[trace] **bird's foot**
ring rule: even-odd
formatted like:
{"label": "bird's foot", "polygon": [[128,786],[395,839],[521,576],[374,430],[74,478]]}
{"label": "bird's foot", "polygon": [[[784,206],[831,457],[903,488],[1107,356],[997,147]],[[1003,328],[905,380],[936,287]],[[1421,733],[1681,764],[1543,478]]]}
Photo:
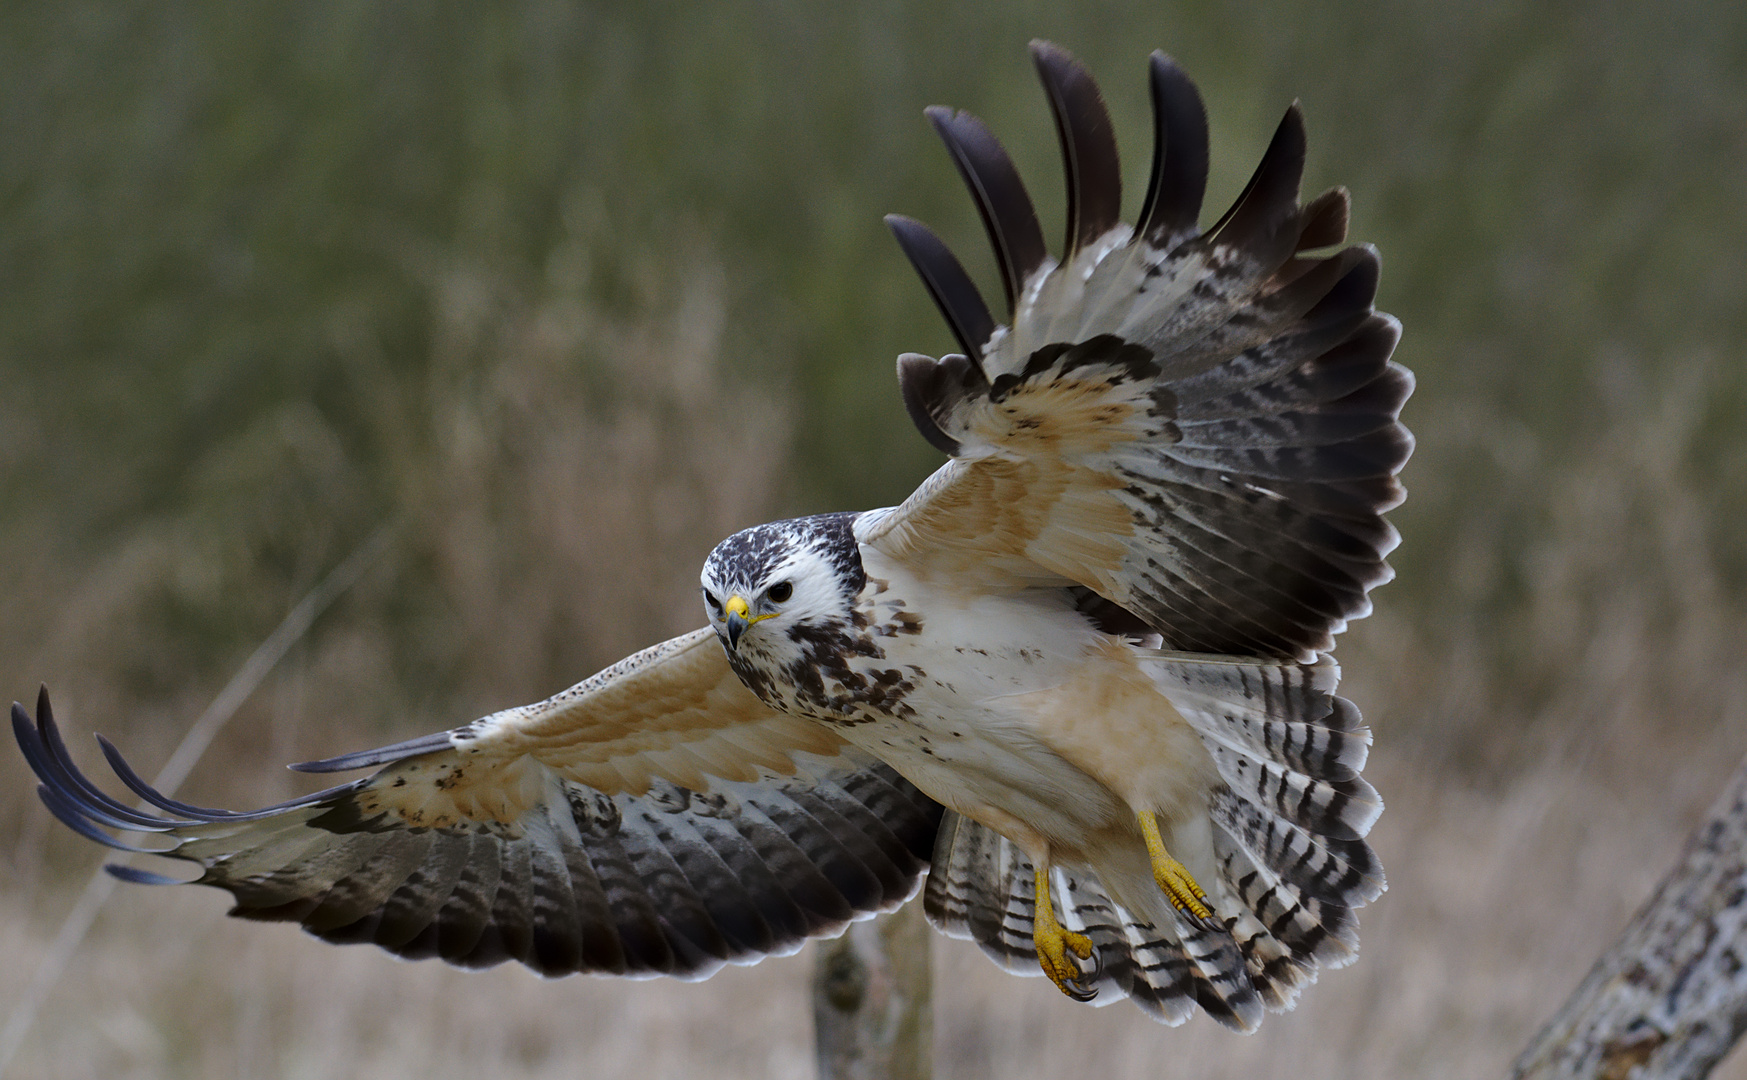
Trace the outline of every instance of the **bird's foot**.
{"label": "bird's foot", "polygon": [[1214,929],[1218,925],[1211,908],[1206,901],[1206,893],[1183,864],[1170,855],[1165,847],[1154,813],[1150,811],[1140,811],[1138,817],[1150,857],[1155,881],[1175,909],[1205,928]]}
{"label": "bird's foot", "polygon": [[1094,946],[1089,936],[1064,928],[1056,918],[1048,890],[1048,870],[1040,866],[1035,873],[1035,889],[1034,940],[1040,965],[1044,973],[1064,994],[1077,1001],[1091,1001],[1098,992],[1093,984],[1098,970],[1096,963],[1090,975],[1084,973],[1074,958],[1083,961],[1094,959]]}

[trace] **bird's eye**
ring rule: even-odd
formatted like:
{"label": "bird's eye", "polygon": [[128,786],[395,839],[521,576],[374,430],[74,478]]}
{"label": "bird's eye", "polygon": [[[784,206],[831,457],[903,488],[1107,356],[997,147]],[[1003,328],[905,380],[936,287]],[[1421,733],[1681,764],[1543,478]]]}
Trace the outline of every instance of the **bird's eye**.
{"label": "bird's eye", "polygon": [[771,586],[767,591],[766,595],[772,601],[778,603],[786,602],[791,598],[793,590],[792,582],[782,581]]}
{"label": "bird's eye", "polygon": [[711,609],[720,615],[723,609],[721,602],[717,596],[706,588],[704,591],[704,598]]}

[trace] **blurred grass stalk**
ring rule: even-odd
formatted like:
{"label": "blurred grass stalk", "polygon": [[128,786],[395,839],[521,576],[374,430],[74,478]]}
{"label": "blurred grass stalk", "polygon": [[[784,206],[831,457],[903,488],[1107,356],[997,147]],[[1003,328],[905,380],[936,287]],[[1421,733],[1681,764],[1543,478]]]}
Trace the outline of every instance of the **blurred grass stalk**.
{"label": "blurred grass stalk", "polygon": [[[515,701],[535,700],[636,648],[697,625],[696,566],[721,535],[770,517],[788,448],[786,409],[770,396],[720,376],[721,276],[709,258],[699,256],[670,278],[648,272],[632,318],[614,317],[577,300],[559,283],[530,294],[473,268],[420,264],[431,291],[433,361],[411,385],[386,376],[362,342],[353,341],[362,393],[371,395],[391,464],[397,537],[386,572],[364,581],[316,634],[303,638],[314,617],[387,550],[387,531],[378,532],[305,597],[206,709],[160,774],[159,786],[172,792],[211,743],[202,782],[224,794],[202,802],[260,805],[284,778],[264,768],[260,746],[270,742],[292,759],[380,740],[371,728],[438,729]],[[355,498],[360,465],[338,450],[344,440],[308,410],[293,410],[219,448],[207,468],[233,502],[145,521],[119,540],[104,572],[68,572],[63,548],[29,545],[17,530],[0,538],[37,571],[18,574],[14,598],[53,614],[52,620],[0,626],[12,662],[47,674],[64,724],[100,726],[134,747],[162,742],[174,705],[139,724],[139,672],[185,679],[171,703],[197,694],[203,665],[187,661],[210,627],[184,620],[188,608],[235,602],[250,612],[288,588],[368,500]],[[37,975],[14,1001],[0,1046],[3,1073],[113,883],[98,870],[37,962]],[[300,641],[295,716],[266,718],[249,697],[276,662]],[[27,842],[13,849],[16,885],[43,880],[54,893],[89,851],[44,869],[40,861],[64,839],[52,834],[43,848]],[[21,823],[36,811],[22,782],[0,804],[0,816]],[[315,549],[288,566],[272,556],[302,541]],[[336,521],[320,521],[307,498],[328,496]],[[551,269],[562,280],[575,269],[558,261]],[[221,731],[233,713],[251,722]],[[413,642],[394,639],[411,622]],[[582,352],[607,369],[577,362]]]}
{"label": "blurred grass stalk", "polygon": [[[392,526],[384,526],[365,540],[290,611],[271,635],[261,644],[185,734],[179,746],[151,784],[157,791],[172,798],[218,733],[316,619],[384,553],[393,535]],[[62,975],[68,961],[84,939],[97,914],[118,882],[100,867],[94,871],[0,1031],[0,1079],[4,1076],[30,1028],[45,997]],[[143,800],[136,803],[136,809],[150,810]],[[130,863],[132,856],[122,856],[117,862]]]}

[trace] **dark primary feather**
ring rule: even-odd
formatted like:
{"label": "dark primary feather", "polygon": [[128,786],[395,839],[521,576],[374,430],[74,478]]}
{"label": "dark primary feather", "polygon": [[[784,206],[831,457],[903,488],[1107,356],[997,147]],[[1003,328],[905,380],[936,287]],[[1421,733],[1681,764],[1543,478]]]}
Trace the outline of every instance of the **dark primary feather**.
{"label": "dark primary feather", "polygon": [[932,106],[926,113],[951,154],[976,203],[999,264],[1010,312],[1016,308],[1020,290],[1029,276],[1049,258],[1035,210],[1012,161],[982,121],[969,114]]}
{"label": "dark primary feather", "polygon": [[1067,231],[1062,262],[1069,262],[1075,254],[1121,222],[1121,170],[1113,126],[1097,86],[1085,68],[1066,51],[1048,42],[1034,41],[1030,48],[1055,117],[1067,179]]}
{"label": "dark primary feather", "polygon": [[912,422],[930,444],[950,456],[956,456],[960,449],[959,441],[944,433],[935,417],[935,410],[946,412],[960,395],[987,395],[987,383],[977,365],[967,357],[950,355],[939,360],[918,354],[903,354],[897,362],[901,397]]}
{"label": "dark primary feather", "polygon": [[288,768],[303,773],[325,773],[347,771],[380,766],[418,754],[446,750],[454,746],[449,732],[440,732],[372,750],[347,754],[326,759],[290,764]]}
{"label": "dark primary feather", "polygon": [[[371,777],[247,814],[195,807],[155,793],[110,747],[105,750],[126,784],[173,818],[142,813],[106,795],[76,768],[63,743],[44,692],[34,721],[20,705],[12,709],[14,733],[39,782],[43,800],[67,825],[107,846],[186,859],[204,868],[197,882],[230,890],[241,918],[294,921],[331,942],[371,942],[406,958],[435,956],[469,968],[515,959],[549,976],[581,971],[702,977],[723,964],[794,950],[806,937],[835,932],[851,919],[894,907],[910,895],[927,866],[941,809],[885,765],[851,750],[836,758],[807,756],[804,774],[752,783],[718,782],[702,793],[657,779],[643,795],[606,795],[582,784],[552,777],[559,799],[545,799],[516,821],[410,829],[390,815],[362,810]],[[170,843],[165,849],[124,842],[105,830],[156,834]],[[175,879],[131,868],[113,869],[123,880],[160,885]],[[430,752],[430,739],[400,744],[399,758]],[[386,750],[349,758],[383,765],[399,759]]]}
{"label": "dark primary feather", "polygon": [[978,289],[956,258],[941,240],[922,223],[899,214],[890,214],[884,219],[921,278],[966,355],[979,358],[997,325]]}
{"label": "dark primary feather", "polygon": [[1205,107],[1197,88],[1170,56],[1156,51],[1149,62],[1150,86],[1155,128],[1155,145],[1149,187],[1137,219],[1137,235],[1157,247],[1167,249],[1197,229],[1209,170],[1209,136]]}
{"label": "dark primary feather", "polygon": [[1253,262],[1272,268],[1279,265],[1297,246],[1299,208],[1298,197],[1307,150],[1307,137],[1301,108],[1295,102],[1282,118],[1263,157],[1241,194],[1222,218],[1202,237],[1202,244],[1220,243],[1248,253]]}
{"label": "dark primary feather", "polygon": [[[1413,379],[1391,360],[1399,324],[1373,310],[1380,266],[1374,249],[1360,245],[1320,257],[1302,254],[1341,243],[1350,218],[1347,193],[1339,188],[1299,206],[1307,142],[1301,110],[1290,107],[1243,192],[1213,227],[1195,233],[1207,169],[1207,121],[1198,93],[1170,58],[1156,53],[1150,65],[1156,134],[1152,180],[1133,243],[1102,254],[1096,266],[1058,266],[1021,300],[1011,326],[994,329],[980,367],[989,389],[919,355],[901,361],[900,382],[908,410],[929,442],[968,463],[962,482],[973,485],[984,460],[1057,453],[1018,428],[1004,435],[1003,414],[1048,426],[1054,402],[1079,400],[1098,386],[1145,385],[1153,424],[1101,459],[1047,462],[1046,467],[1087,469],[1110,482],[1134,523],[1122,564],[1063,568],[1059,556],[1077,547],[1067,520],[1057,548],[1047,527],[1028,542],[1034,558],[1142,619],[1175,649],[1304,659],[1333,647],[1334,635],[1369,610],[1368,591],[1391,576],[1384,559],[1397,537],[1381,516],[1402,499],[1397,476],[1413,445],[1398,416]],[[1070,248],[1105,230],[1117,186],[1107,115],[1085,70],[1055,46],[1037,47],[1038,64],[1060,132],[1069,183]],[[976,132],[974,154],[947,138],[966,175],[997,175],[1012,207],[1023,194],[1010,164],[981,126],[960,113],[950,130]],[[1013,227],[978,194],[999,262],[1010,268]],[[906,552],[979,544],[978,535],[931,535],[905,527]],[[930,248],[916,262],[938,298],[946,267],[963,274],[949,254]],[[1035,221],[1027,201],[1007,219]]]}
{"label": "dark primary feather", "polygon": [[[251,821],[270,817],[282,811],[312,805],[332,795],[351,789],[354,785],[341,785],[250,812],[238,812],[198,807],[169,798],[154,789],[135,773],[111,742],[99,734],[97,740],[106,758],[124,784],[147,802],[168,813],[179,815],[190,823],[194,820],[208,821]],[[79,774],[51,724],[50,729],[56,741],[59,758],[71,774],[78,777],[86,790],[104,798],[99,791]]]}

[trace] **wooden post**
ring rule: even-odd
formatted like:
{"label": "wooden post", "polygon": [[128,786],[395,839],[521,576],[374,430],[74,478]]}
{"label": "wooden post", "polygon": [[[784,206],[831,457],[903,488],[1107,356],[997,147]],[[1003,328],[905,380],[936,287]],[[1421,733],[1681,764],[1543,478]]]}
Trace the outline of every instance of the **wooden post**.
{"label": "wooden post", "polygon": [[923,916],[919,897],[897,912],[853,924],[839,939],[822,943],[815,960],[813,994],[818,1067],[820,1080],[927,1080],[932,1075],[931,948],[932,933]]}
{"label": "wooden post", "polygon": [[1656,1080],[1706,1077],[1747,1029],[1747,764],[1744,760],[1708,818],[1689,839],[1680,861],[1611,949],[1604,954],[1560,1011],[1517,1060],[1511,1073],[1515,1080],[1592,1077],[1601,1080]]}

